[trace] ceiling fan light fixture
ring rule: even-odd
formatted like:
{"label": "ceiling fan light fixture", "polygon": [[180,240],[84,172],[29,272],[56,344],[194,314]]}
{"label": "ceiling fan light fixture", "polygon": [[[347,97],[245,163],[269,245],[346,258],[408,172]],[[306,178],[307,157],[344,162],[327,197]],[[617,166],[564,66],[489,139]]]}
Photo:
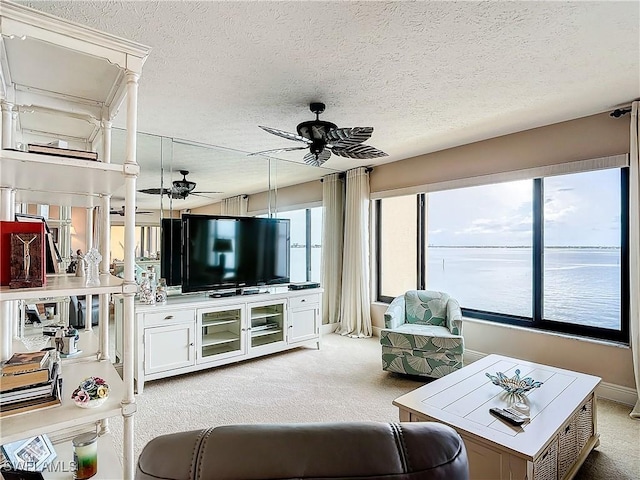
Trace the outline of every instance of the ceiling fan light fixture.
{"label": "ceiling fan light fixture", "polygon": [[174,191],[180,194],[188,193],[195,189],[196,183],[186,179],[186,175],[190,172],[185,170],[180,170],[180,174],[183,174],[183,179],[173,181],[172,183]]}
{"label": "ceiling fan light fixture", "polygon": [[297,131],[299,135],[312,141],[321,141],[326,142],[326,137],[328,132],[337,128],[336,124],[329,122],[318,120],[309,121],[303,122],[297,126]]}

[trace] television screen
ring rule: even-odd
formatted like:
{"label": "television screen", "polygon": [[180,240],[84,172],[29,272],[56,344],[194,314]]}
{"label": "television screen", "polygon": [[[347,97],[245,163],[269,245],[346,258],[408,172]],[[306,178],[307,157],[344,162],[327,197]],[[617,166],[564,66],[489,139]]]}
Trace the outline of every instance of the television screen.
{"label": "television screen", "polygon": [[290,281],[290,259],[289,255],[290,241],[290,224],[288,219],[191,215],[183,215],[182,220],[184,243],[182,262],[182,291],[187,292],[287,283]]}
{"label": "television screen", "polygon": [[181,219],[161,219],[161,240],[160,244],[161,270],[161,277],[166,279],[167,285],[172,286],[181,285],[182,249],[182,234]]}

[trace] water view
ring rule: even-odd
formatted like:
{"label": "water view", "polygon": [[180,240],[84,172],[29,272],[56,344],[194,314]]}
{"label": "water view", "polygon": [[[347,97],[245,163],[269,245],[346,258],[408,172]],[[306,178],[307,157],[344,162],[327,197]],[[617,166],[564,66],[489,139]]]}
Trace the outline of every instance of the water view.
{"label": "water view", "polygon": [[[445,291],[458,299],[462,307],[531,317],[532,299],[532,256],[530,248],[462,247],[440,247],[430,246],[428,250],[427,283],[429,289]],[[620,275],[620,248],[590,248],[552,247],[545,249],[544,262],[544,319],[615,329],[620,329],[621,282]]]}

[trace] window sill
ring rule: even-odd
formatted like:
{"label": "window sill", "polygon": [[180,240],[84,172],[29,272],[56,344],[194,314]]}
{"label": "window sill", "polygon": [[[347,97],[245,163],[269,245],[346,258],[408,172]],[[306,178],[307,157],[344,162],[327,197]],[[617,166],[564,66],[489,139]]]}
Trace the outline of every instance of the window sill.
{"label": "window sill", "polygon": [[542,335],[546,335],[595,344],[626,349],[631,349],[629,344],[607,340],[593,338],[567,334],[534,328],[530,328],[485,320],[463,316],[463,321],[465,322],[481,324],[499,328],[509,329],[528,332]]}

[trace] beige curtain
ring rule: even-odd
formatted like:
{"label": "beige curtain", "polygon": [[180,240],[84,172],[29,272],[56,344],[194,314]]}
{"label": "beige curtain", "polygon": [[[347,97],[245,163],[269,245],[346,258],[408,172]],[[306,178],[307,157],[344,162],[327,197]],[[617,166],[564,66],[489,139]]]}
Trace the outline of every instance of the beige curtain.
{"label": "beige curtain", "polygon": [[338,323],[340,318],[340,304],[342,284],[342,259],[344,228],[344,203],[345,199],[343,175],[338,173],[323,177],[323,220],[321,274],[321,284],[324,290],[322,300],[323,324]]}
{"label": "beige curtain", "polygon": [[346,177],[345,228],[343,259],[342,291],[339,334],[355,337],[371,337],[372,331],[370,308],[369,237],[369,209],[370,199],[369,176],[367,169],[361,167],[347,172]]}
{"label": "beige curtain", "polygon": [[629,215],[630,245],[629,259],[630,265],[630,333],[636,388],[638,396],[635,406],[630,415],[633,418],[640,418],[640,155],[639,151],[640,133],[638,118],[638,111],[640,102],[636,101],[632,103],[630,137],[630,183],[629,192],[630,196]]}
{"label": "beige curtain", "polygon": [[226,198],[221,201],[221,215],[238,216],[246,216],[247,214],[248,197],[245,195],[240,195],[232,197]]}

